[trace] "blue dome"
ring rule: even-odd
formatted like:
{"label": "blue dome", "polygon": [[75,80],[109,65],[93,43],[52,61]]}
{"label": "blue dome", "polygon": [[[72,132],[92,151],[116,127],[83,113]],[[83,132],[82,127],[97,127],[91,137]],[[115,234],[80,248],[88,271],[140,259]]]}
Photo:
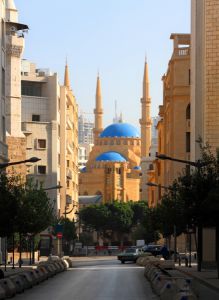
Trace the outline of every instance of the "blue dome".
{"label": "blue dome", "polygon": [[114,123],[105,128],[103,131],[100,135],[101,138],[108,137],[121,137],[134,138],[138,138],[140,137],[138,129],[132,125],[127,123]]}
{"label": "blue dome", "polygon": [[141,166],[136,166],[132,169],[137,170],[141,170]]}
{"label": "blue dome", "polygon": [[103,153],[96,158],[96,161],[110,161],[121,162],[125,162],[126,160],[121,154],[117,152],[110,151],[108,152]]}

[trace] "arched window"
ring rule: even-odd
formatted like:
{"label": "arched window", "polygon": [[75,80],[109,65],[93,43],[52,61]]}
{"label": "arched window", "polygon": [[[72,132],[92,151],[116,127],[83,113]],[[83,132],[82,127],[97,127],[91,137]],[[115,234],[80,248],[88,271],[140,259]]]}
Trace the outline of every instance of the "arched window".
{"label": "arched window", "polygon": [[86,190],[84,193],[84,196],[88,195],[88,192]]}
{"label": "arched window", "polygon": [[190,119],[190,115],[191,113],[190,108],[190,104],[188,104],[186,110],[186,119]]}

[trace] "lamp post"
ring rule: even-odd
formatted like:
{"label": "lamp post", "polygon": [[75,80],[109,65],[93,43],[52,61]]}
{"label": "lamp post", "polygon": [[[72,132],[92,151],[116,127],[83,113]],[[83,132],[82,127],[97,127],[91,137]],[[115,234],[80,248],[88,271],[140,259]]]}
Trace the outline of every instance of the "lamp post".
{"label": "lamp post", "polygon": [[[160,188],[159,187],[164,189],[172,191],[174,193],[175,209],[176,211],[176,190],[171,187],[165,186],[158,184],[150,182],[149,182],[145,184],[149,185],[148,186],[152,187],[156,187]],[[177,218],[174,218],[173,234],[174,236],[174,262],[178,261],[177,260],[177,239],[176,224],[175,219]]]}
{"label": "lamp post", "polygon": [[[200,172],[201,168],[206,166],[210,164],[212,162],[204,162],[200,160],[194,161],[183,160],[181,159],[170,157],[164,154],[156,154],[156,158],[163,160],[167,160],[174,161],[186,164],[194,167],[197,168],[199,176],[200,176]],[[202,256],[202,244],[203,240],[202,235],[202,225],[200,224],[198,224],[197,239],[198,239],[197,248],[197,271],[201,272]]]}
{"label": "lamp post", "polygon": [[[10,166],[15,165],[21,164],[29,162],[34,163],[40,161],[41,159],[37,157],[32,157],[29,159],[18,161],[10,162],[0,163],[0,170],[2,170]],[[7,269],[7,237],[4,238],[5,244],[5,255],[5,272]],[[12,258],[13,264],[12,268],[14,269],[14,233],[13,236],[13,256]],[[0,258],[1,256],[1,237],[0,239]]]}

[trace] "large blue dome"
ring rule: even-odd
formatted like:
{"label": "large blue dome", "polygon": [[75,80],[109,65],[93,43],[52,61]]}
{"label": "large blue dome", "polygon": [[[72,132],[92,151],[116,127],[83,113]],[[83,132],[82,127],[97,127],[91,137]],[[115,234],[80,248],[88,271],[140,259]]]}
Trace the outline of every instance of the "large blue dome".
{"label": "large blue dome", "polygon": [[100,135],[101,138],[108,137],[121,137],[134,138],[138,138],[140,137],[138,129],[132,125],[127,123],[114,123],[105,128]]}
{"label": "large blue dome", "polygon": [[117,152],[110,151],[108,152],[103,153],[96,158],[96,161],[110,161],[121,162],[125,162],[126,160],[121,154]]}

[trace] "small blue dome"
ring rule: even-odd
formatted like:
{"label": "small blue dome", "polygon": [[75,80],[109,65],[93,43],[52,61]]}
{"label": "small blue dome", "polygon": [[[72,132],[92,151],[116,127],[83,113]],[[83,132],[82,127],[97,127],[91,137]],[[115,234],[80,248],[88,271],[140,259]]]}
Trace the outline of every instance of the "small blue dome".
{"label": "small blue dome", "polygon": [[137,170],[141,170],[141,166],[136,166],[132,169]]}
{"label": "small blue dome", "polygon": [[108,152],[103,153],[96,158],[96,161],[110,161],[121,162],[125,162],[126,160],[121,154],[117,152],[110,151]]}
{"label": "small blue dome", "polygon": [[84,173],[85,171],[86,173],[86,167],[83,167],[83,169],[82,167],[80,171]]}
{"label": "small blue dome", "polygon": [[114,123],[105,128],[103,131],[100,135],[101,138],[108,137],[121,137],[134,138],[138,138],[140,137],[138,129],[132,125],[127,123]]}

